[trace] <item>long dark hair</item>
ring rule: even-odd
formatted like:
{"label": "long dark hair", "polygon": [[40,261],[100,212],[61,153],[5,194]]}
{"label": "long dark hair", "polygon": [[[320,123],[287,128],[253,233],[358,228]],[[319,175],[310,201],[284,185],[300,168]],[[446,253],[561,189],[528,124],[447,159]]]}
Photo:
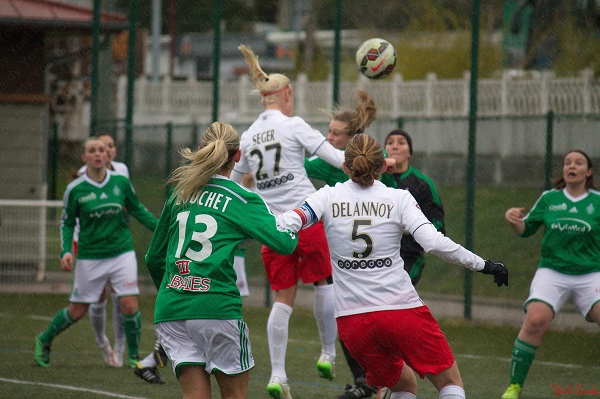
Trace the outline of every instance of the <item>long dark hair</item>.
{"label": "long dark hair", "polygon": [[[587,162],[588,170],[592,168],[592,162],[590,157],[583,151],[579,149],[575,149],[568,152],[565,157],[571,153],[578,153],[584,156]],[[557,189],[562,189],[566,187],[566,183],[562,174],[561,177],[557,178],[552,181],[553,186]],[[589,177],[588,175],[586,178],[585,188],[588,190],[591,189],[595,189],[593,170]]]}

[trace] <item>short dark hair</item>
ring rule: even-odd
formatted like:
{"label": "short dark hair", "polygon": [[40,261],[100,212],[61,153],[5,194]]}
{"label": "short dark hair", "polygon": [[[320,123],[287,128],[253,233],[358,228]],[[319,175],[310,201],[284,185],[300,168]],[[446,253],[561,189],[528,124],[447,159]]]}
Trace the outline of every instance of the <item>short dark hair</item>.
{"label": "short dark hair", "polygon": [[409,151],[411,156],[413,153],[413,145],[411,136],[405,131],[400,129],[395,129],[391,131],[390,131],[386,137],[384,143],[393,135],[399,135],[403,136],[406,140],[409,147]]}

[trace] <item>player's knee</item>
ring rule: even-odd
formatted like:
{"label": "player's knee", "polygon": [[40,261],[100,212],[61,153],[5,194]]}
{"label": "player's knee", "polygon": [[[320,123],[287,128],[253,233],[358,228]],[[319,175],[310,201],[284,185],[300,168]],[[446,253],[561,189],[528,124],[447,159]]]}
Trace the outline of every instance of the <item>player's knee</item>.
{"label": "player's knee", "polygon": [[526,318],[524,329],[531,333],[539,334],[544,332],[548,330],[550,326],[552,319],[552,315],[545,312],[532,312],[528,311]]}
{"label": "player's knee", "polygon": [[600,302],[597,302],[588,313],[586,316],[587,319],[592,321],[600,325]]}
{"label": "player's knee", "polygon": [[121,298],[120,303],[120,308],[122,313],[127,315],[131,315],[138,311],[138,306],[137,297],[132,296],[130,297],[125,297]]}
{"label": "player's knee", "polygon": [[68,311],[69,315],[74,322],[79,320],[80,319],[87,313],[88,309],[89,306],[85,304],[75,304],[71,303],[68,309]]}

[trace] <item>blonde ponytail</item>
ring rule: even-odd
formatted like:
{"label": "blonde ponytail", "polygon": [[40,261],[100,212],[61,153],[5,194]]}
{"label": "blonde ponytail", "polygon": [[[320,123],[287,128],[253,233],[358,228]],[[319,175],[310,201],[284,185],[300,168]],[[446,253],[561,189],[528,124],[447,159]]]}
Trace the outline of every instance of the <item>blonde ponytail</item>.
{"label": "blonde ponytail", "polygon": [[219,171],[229,162],[233,162],[233,157],[239,148],[240,137],[237,131],[228,123],[214,122],[203,134],[201,142],[201,148],[197,151],[193,151],[188,148],[181,150],[180,154],[189,162],[175,170],[170,176],[169,181],[177,184],[173,192],[177,197],[178,202],[186,202],[196,193],[200,192],[212,176]]}
{"label": "blonde ponytail", "polygon": [[241,45],[237,48],[242,52],[249,67],[249,75],[253,85],[257,91],[261,93],[263,106],[264,105],[277,102],[278,98],[275,95],[280,93],[291,84],[289,78],[282,74],[276,73],[267,75],[261,68],[257,57],[250,47],[243,45]]}

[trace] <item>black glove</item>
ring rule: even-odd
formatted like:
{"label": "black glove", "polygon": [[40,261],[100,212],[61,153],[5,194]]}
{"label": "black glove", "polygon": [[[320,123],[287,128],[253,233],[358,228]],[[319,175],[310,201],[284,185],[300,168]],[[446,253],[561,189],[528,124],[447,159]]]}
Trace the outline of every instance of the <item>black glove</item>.
{"label": "black glove", "polygon": [[499,288],[503,285],[508,286],[508,270],[506,266],[500,261],[496,260],[485,260],[485,264],[483,269],[478,271],[484,274],[494,274],[494,281]]}

